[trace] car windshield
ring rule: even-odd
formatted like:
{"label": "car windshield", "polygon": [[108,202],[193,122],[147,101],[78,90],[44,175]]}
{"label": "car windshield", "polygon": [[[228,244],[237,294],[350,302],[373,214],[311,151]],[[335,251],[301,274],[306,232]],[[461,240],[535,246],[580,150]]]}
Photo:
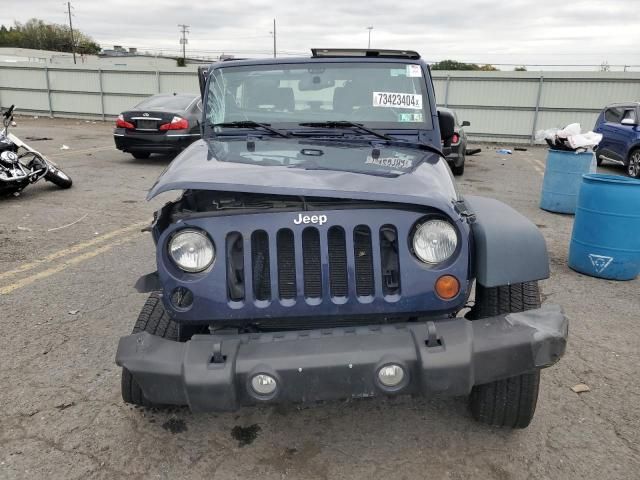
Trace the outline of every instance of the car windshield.
{"label": "car windshield", "polygon": [[399,63],[317,63],[304,64],[237,66],[227,66],[216,69],[211,73],[207,98],[207,119],[209,124],[216,124],[248,121],[264,123],[281,128],[293,128],[302,123],[316,123],[342,121],[360,123],[370,128],[397,129],[432,129],[432,123],[426,85],[420,65]]}
{"label": "car windshield", "polygon": [[194,100],[196,96],[175,95],[167,96],[163,95],[161,96],[153,96],[146,99],[139,103],[133,108],[140,109],[157,109],[181,111],[185,110]]}

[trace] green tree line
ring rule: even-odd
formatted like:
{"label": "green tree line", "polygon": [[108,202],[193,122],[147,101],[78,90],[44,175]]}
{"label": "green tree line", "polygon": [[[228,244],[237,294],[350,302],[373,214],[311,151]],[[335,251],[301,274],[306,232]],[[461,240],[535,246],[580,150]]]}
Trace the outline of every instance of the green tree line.
{"label": "green tree line", "polygon": [[[50,23],[46,23],[42,20],[33,18],[23,24],[16,22],[11,26],[0,25],[0,47],[11,47],[66,52],[72,52],[72,43],[70,30],[68,26]],[[100,52],[100,47],[92,38],[85,34],[74,29],[73,34],[73,42],[75,45],[77,53],[86,54],[96,54]]]}
{"label": "green tree line", "polygon": [[431,70],[455,70],[478,71],[497,71],[498,69],[492,65],[488,64],[484,65],[480,65],[476,64],[460,62],[453,60],[448,59],[437,62],[431,65]]}

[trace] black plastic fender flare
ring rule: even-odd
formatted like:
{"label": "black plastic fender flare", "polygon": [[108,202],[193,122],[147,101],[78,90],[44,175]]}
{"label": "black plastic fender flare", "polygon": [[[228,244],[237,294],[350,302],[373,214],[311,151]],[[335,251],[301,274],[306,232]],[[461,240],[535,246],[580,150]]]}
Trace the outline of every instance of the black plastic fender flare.
{"label": "black plastic fender flare", "polygon": [[474,271],[477,282],[485,287],[495,287],[545,279],[549,277],[549,260],[545,239],[534,223],[507,205],[494,199],[484,197],[464,195],[466,207],[475,215],[475,221],[472,225],[473,249],[472,255]]}

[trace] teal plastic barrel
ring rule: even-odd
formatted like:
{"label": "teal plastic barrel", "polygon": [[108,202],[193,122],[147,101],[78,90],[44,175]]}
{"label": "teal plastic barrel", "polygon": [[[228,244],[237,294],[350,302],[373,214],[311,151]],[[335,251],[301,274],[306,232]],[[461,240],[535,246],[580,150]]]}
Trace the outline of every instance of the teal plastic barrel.
{"label": "teal plastic barrel", "polygon": [[594,154],[590,152],[577,153],[565,151],[549,150],[547,155],[545,172],[543,182],[540,203],[540,208],[551,212],[575,214],[577,197],[583,174],[596,172],[596,162]]}
{"label": "teal plastic barrel", "polygon": [[632,280],[640,274],[640,181],[626,177],[600,174],[588,174],[583,176],[577,203],[576,213],[569,251],[569,267],[577,271],[595,277],[616,280]]}

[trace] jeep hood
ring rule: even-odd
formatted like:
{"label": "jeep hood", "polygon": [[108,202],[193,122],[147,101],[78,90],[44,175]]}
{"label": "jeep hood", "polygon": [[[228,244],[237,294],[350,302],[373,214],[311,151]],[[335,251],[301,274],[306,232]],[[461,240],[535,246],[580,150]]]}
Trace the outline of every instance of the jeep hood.
{"label": "jeep hood", "polygon": [[342,143],[338,141],[295,139],[256,138],[247,140],[199,140],[182,152],[164,171],[148,193],[148,200],[164,192],[174,190],[208,190],[372,200],[414,204],[450,209],[451,203],[459,198],[453,179],[444,159],[434,153],[414,148],[382,145],[374,147],[367,143]]}

